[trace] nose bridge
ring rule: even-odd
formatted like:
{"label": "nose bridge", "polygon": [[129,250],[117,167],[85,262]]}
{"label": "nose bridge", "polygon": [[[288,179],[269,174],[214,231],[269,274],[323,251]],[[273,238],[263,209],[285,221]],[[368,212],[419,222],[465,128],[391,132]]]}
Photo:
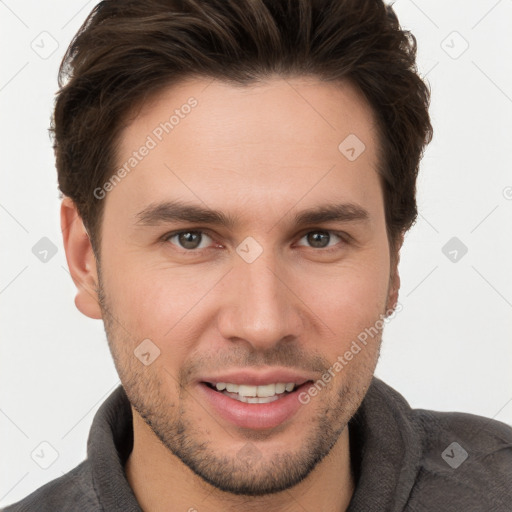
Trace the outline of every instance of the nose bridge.
{"label": "nose bridge", "polygon": [[284,338],[297,336],[300,323],[300,317],[292,294],[285,284],[287,273],[279,263],[272,250],[264,250],[253,262],[238,256],[232,274],[229,289],[233,291],[224,307],[222,325],[224,330],[223,335],[227,338],[239,338],[260,349],[270,348]]}

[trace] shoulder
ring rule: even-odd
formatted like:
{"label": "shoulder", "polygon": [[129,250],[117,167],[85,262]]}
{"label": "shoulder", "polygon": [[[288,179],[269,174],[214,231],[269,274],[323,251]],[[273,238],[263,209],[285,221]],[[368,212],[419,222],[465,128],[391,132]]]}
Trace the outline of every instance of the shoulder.
{"label": "shoulder", "polygon": [[[472,460],[483,464],[493,462],[499,464],[503,463],[505,467],[510,468],[512,463],[512,427],[502,422],[489,418],[473,414],[458,412],[444,412],[421,409],[412,409],[413,415],[424,432],[425,446],[428,454],[437,449],[443,447],[443,460],[452,456],[450,451],[454,450],[455,456],[460,462]],[[454,442],[461,447],[453,446],[444,454],[444,449],[449,447]],[[456,466],[457,462],[453,462],[447,466]],[[444,446],[448,441],[449,445]]]}
{"label": "shoulder", "polygon": [[[417,512],[462,510],[466,512],[479,512],[486,510],[497,512],[511,512],[512,504],[512,427],[502,422],[478,415],[460,412],[446,412],[411,408],[406,399],[397,391],[379,379],[375,378],[369,393],[371,399],[369,408],[376,411],[379,422],[389,430],[389,424],[394,425],[401,441],[387,451],[389,458],[401,458],[401,477],[407,484],[405,510]],[[385,434],[380,437],[383,446],[387,446]],[[389,416],[394,419],[390,423]]]}
{"label": "shoulder", "polygon": [[496,420],[472,414],[459,412],[444,412],[420,409],[412,409],[412,415],[415,419],[423,439],[422,455],[415,492],[423,494],[420,490],[436,497],[440,507],[446,506],[446,499],[454,498],[453,504],[471,511],[475,505],[491,507],[487,510],[509,510],[512,497],[512,427]]}
{"label": "shoulder", "polygon": [[2,512],[53,512],[73,510],[80,510],[83,512],[101,511],[101,508],[94,490],[89,462],[85,460],[75,468],[62,476],[47,483],[30,494],[21,500],[0,510]]}

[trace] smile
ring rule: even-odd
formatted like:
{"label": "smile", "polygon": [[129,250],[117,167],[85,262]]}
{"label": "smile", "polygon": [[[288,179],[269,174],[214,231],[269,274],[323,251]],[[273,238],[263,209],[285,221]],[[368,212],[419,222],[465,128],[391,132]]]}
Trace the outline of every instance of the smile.
{"label": "smile", "polygon": [[232,383],[218,382],[220,383],[206,383],[206,384],[220,392],[224,395],[241,402],[252,404],[263,404],[272,402],[278,400],[295,389],[296,383],[274,383],[263,385],[240,385]]}
{"label": "smile", "polygon": [[203,381],[199,383],[198,389],[205,402],[206,408],[215,416],[235,426],[248,429],[271,429],[291,420],[303,407],[297,395],[313,381],[307,381],[302,383],[282,382],[254,385],[229,383],[225,382],[211,382]]}

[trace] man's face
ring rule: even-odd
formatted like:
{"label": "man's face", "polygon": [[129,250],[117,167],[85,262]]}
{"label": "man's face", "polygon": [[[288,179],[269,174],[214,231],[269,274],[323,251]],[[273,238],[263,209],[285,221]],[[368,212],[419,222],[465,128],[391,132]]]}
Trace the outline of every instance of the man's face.
{"label": "man's face", "polygon": [[[362,400],[369,385],[379,356],[380,334],[371,338],[313,397],[304,393],[347,352],[360,333],[375,325],[396,299],[396,280],[390,280],[390,255],[386,231],[383,197],[377,171],[377,134],[371,110],[350,84],[334,85],[306,79],[286,80],[276,78],[260,86],[236,87],[216,81],[191,80],[170,88],[146,105],[123,132],[117,162],[120,168],[145,143],[151,149],[106,196],[102,230],[100,295],[106,331],[120,379],[134,408],[171,453],[213,486],[229,492],[259,495],[285,489],[303,480],[333,447]],[[221,212],[232,224],[193,219],[173,220],[164,204],[173,202]],[[296,217],[306,210],[316,210],[325,205],[342,205],[340,219],[296,223]],[[254,386],[271,384],[255,392],[273,395],[260,403],[244,403],[241,394],[254,394]],[[235,394],[211,389],[220,382],[252,386]],[[169,133],[156,129],[178,109],[182,115]],[[143,360],[152,362],[146,366],[133,352],[145,340]],[[294,383],[298,388],[290,394],[275,384]],[[364,144],[365,150],[352,136],[341,150],[337,147],[352,133]],[[192,96],[198,102],[193,108],[182,108]]]}

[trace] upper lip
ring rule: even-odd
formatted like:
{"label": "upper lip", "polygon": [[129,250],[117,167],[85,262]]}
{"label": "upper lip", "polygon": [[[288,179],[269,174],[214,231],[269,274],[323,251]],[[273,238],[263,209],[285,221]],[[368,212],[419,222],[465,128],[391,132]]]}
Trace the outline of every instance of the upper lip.
{"label": "upper lip", "polygon": [[207,382],[211,384],[221,383],[219,382],[241,385],[250,385],[257,386],[275,383],[294,383],[298,386],[314,378],[291,369],[280,368],[282,369],[275,368],[270,370],[261,370],[249,369],[232,371],[218,375],[213,375],[205,376],[198,380],[202,382]]}

